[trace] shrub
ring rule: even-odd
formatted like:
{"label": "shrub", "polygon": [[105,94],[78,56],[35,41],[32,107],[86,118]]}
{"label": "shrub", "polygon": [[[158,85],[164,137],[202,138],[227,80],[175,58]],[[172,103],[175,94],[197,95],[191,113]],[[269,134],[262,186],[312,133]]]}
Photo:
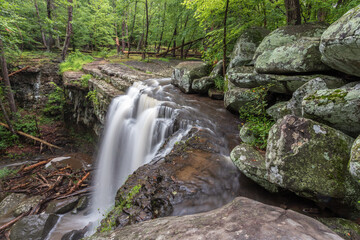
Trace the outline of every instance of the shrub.
{"label": "shrub", "polygon": [[97,97],[97,91],[95,90],[91,90],[93,91],[89,91],[86,97],[88,99],[92,102],[94,106],[95,106],[99,105],[99,101]]}
{"label": "shrub", "polygon": [[261,149],[265,149],[267,145],[267,140],[270,129],[275,122],[267,116],[266,111],[267,103],[266,99],[269,89],[273,86],[269,83],[268,85],[255,88],[249,90],[254,94],[255,98],[253,101],[247,103],[241,108],[239,110],[240,119],[248,123],[249,129],[256,137],[254,141],[251,145],[255,146]]}
{"label": "shrub", "polygon": [[225,91],[225,81],[223,77],[219,76],[218,76],[214,79],[215,85],[215,86],[218,90]]}
{"label": "shrub", "polygon": [[81,86],[84,87],[88,87],[88,82],[92,77],[92,75],[88,74],[84,74],[86,75],[82,75],[80,80],[81,82]]}
{"label": "shrub", "polygon": [[81,51],[76,51],[70,54],[69,54],[65,61],[60,64],[60,73],[63,73],[67,71],[78,71],[82,69],[83,65],[91,62],[95,60],[94,59],[92,56],[86,55],[80,52]]}
{"label": "shrub", "polygon": [[55,87],[54,91],[48,95],[48,100],[46,104],[44,110],[43,108],[43,113],[46,115],[55,117],[59,118],[62,114],[63,112],[63,108],[65,104],[65,94],[63,89],[62,89],[54,83],[52,81],[52,83]]}

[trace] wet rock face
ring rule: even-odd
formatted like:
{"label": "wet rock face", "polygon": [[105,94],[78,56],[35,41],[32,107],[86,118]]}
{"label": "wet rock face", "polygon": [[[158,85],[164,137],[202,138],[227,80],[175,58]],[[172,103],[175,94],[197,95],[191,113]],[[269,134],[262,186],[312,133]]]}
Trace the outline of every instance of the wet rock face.
{"label": "wet rock face", "polygon": [[308,119],[298,117],[291,115],[287,115],[273,126],[269,133],[268,144],[266,154],[266,167],[268,171],[268,180],[299,195],[319,202],[328,201],[328,198],[337,199],[343,203],[353,207],[359,212],[357,204],[358,198],[360,191],[358,184],[352,180],[347,169],[349,161],[350,151],[352,145],[353,139],[341,132],[324,125]]}
{"label": "wet rock face", "polygon": [[319,90],[312,94],[307,95],[302,102],[302,107],[306,117],[320,121],[325,123],[350,135],[356,138],[360,132],[360,84],[357,85],[351,88],[345,88],[331,89]]}
{"label": "wet rock face", "polygon": [[55,215],[42,214],[38,215],[27,216],[23,218],[16,223],[11,227],[10,234],[10,240],[22,240],[26,239],[31,240],[40,240],[45,239],[51,230],[57,222],[60,216]]}
{"label": "wet rock face", "polygon": [[355,141],[352,147],[351,152],[351,157],[349,165],[349,170],[352,176],[358,181],[360,180],[360,134],[359,136]]}
{"label": "wet rock face", "polygon": [[171,78],[172,80],[172,84],[180,88],[181,91],[185,93],[193,93],[194,91],[192,88],[192,84],[195,79],[198,79],[207,76],[210,72],[210,66],[202,62],[183,62],[176,66],[174,70]]}
{"label": "wet rock face", "polygon": [[359,5],[348,12],[338,20],[329,27],[323,34],[321,38],[320,50],[322,54],[322,61],[329,66],[335,69],[346,73],[351,75],[360,76],[360,63],[359,59],[360,51],[359,45],[360,37],[360,5]]}
{"label": "wet rock face", "polygon": [[258,73],[272,73],[279,74],[302,73],[321,72],[331,69],[321,62],[321,55],[319,50],[320,38],[302,38],[297,41],[283,46],[281,46],[276,48],[272,51],[266,51],[258,57],[255,64],[255,68]]}
{"label": "wet rock face", "polygon": [[170,217],[157,219],[118,229],[109,233],[98,234],[89,238],[93,240],[112,239],[205,239],[213,240],[222,239],[256,240],[260,239],[273,240],[306,239],[329,240],[341,240],[342,238],[337,235],[324,225],[313,219],[295,212],[263,204],[246,198],[241,197],[236,199],[229,204],[219,209],[209,212],[193,215],[178,217]]}
{"label": "wet rock face", "polygon": [[[207,211],[220,207],[234,199],[239,187],[239,172],[233,164],[221,155],[218,146],[220,139],[214,139],[212,135],[206,131],[198,131],[194,128],[182,141],[178,143],[170,154],[156,163],[152,163],[142,166],[131,175],[123,186],[118,191],[116,197],[116,206],[102,223],[102,227],[106,227],[107,221],[113,221],[114,227],[120,227],[160,217],[175,215],[184,215]],[[117,209],[127,198],[135,186],[141,186],[139,191],[125,208],[119,211]]]}
{"label": "wet rock face", "polygon": [[263,28],[255,27],[256,28],[251,28],[245,31],[239,38],[236,43],[234,47],[234,49],[231,55],[231,58],[228,69],[230,69],[241,66],[251,63],[252,60],[255,52],[257,48],[266,35],[267,36],[270,32],[269,30]]}

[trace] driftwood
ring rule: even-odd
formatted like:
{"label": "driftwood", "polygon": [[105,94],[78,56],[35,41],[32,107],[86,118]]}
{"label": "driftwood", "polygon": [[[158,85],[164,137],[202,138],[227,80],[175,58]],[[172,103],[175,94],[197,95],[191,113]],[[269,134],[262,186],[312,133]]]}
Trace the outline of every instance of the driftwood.
{"label": "driftwood", "polygon": [[[50,147],[51,148],[62,149],[62,148],[49,143],[41,139],[30,135],[20,131],[15,131],[15,133],[19,135],[24,136],[31,139],[46,145]],[[0,126],[4,126],[6,128],[10,130],[10,128],[7,124],[0,122]]]}
{"label": "driftwood", "polygon": [[[26,70],[31,67],[29,66],[27,66],[14,72],[8,75],[10,77],[16,74]],[[2,80],[1,76],[0,78],[0,82]]]}

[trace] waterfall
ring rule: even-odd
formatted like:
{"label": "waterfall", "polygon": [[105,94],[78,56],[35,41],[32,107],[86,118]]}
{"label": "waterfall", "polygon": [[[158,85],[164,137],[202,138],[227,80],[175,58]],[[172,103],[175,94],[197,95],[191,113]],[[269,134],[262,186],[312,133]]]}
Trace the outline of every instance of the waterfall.
{"label": "waterfall", "polygon": [[146,86],[142,84],[134,84],[134,86],[130,87],[126,95],[119,96],[113,100],[110,106],[105,126],[105,130],[97,161],[97,169],[94,182],[95,188],[93,199],[93,212],[102,214],[111,207],[114,203],[115,196],[117,191],[126,180],[128,176],[134,172],[139,167],[153,159],[160,148],[164,143],[165,139],[173,133],[174,111],[167,107],[161,106],[162,102],[148,96],[148,94],[156,87],[161,88],[158,83],[153,86]]}

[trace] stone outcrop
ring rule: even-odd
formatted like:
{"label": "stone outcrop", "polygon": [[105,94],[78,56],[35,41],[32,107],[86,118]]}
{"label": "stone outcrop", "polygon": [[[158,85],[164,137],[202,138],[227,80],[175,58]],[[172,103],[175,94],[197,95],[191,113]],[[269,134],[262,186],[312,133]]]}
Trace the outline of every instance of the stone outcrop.
{"label": "stone outcrop", "polygon": [[320,38],[308,38],[304,37],[296,41],[276,48],[272,51],[266,51],[258,57],[255,63],[255,68],[258,73],[292,74],[293,73],[304,73],[321,72],[331,69],[321,62],[321,55],[319,50]]}
{"label": "stone outcrop", "polygon": [[255,27],[256,28],[251,28],[244,31],[237,41],[232,52],[230,61],[228,69],[230,69],[249,64],[252,62],[254,54],[257,48],[266,35],[267,36],[270,32],[269,30],[263,28]]}
{"label": "stone outcrop", "polygon": [[185,93],[193,93],[194,91],[192,88],[193,80],[201,78],[207,76],[210,72],[210,66],[202,62],[196,61],[192,61],[194,62],[185,62],[181,63],[175,67],[171,78],[172,80],[172,84],[180,88],[181,91]]}
{"label": "stone outcrop", "polygon": [[323,224],[313,219],[290,210],[285,210],[280,208],[267,205],[242,197],[236,199],[229,204],[219,209],[204,213],[179,217],[169,217],[152,220],[123,228],[116,229],[115,231],[107,233],[99,233],[86,239],[98,240],[113,239],[121,239],[125,240],[129,239],[207,239],[211,240],[224,239],[253,240],[263,239],[270,240],[307,239],[326,240],[341,240],[342,238],[337,235]]}
{"label": "stone outcrop", "polygon": [[321,38],[320,50],[322,54],[322,61],[329,66],[335,69],[340,71],[351,75],[360,76],[360,63],[359,59],[360,51],[359,45],[360,37],[360,5],[359,5],[348,12],[329,27],[323,34]]}
{"label": "stone outcrop", "polygon": [[349,167],[349,170],[351,174],[355,179],[355,180],[360,181],[360,134],[357,139],[355,141],[352,147],[351,152]]}
{"label": "stone outcrop", "polygon": [[343,88],[319,90],[312,94],[307,95],[302,102],[302,106],[305,116],[312,119],[323,122],[356,138],[360,133],[360,84],[355,86],[350,88]]}
{"label": "stone outcrop", "polygon": [[253,93],[250,89],[242,88],[232,88],[225,93],[224,100],[224,104],[226,108],[230,111],[234,113],[238,113],[239,109],[244,105],[249,102],[254,101],[255,97]]}

